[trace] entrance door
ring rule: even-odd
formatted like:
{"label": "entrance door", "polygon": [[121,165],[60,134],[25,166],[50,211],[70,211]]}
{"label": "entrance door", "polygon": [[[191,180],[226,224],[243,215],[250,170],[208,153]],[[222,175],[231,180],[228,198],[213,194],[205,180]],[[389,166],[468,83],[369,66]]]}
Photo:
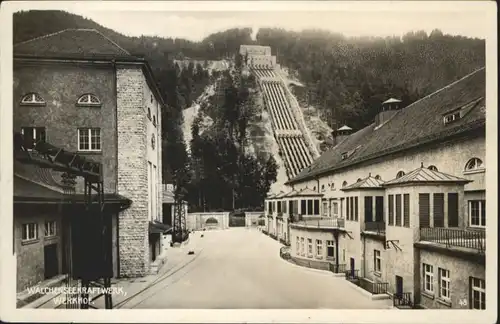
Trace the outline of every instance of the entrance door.
{"label": "entrance door", "polygon": [[403,292],[403,278],[400,276],[395,276],[396,291],[396,295],[400,297],[402,296]]}
{"label": "entrance door", "polygon": [[354,277],[355,273],[355,260],[354,258],[350,258],[350,262],[351,276]]}
{"label": "entrance door", "polygon": [[45,279],[48,279],[53,277],[58,274],[58,263],[57,248],[57,244],[52,244],[44,246],[44,275]]}

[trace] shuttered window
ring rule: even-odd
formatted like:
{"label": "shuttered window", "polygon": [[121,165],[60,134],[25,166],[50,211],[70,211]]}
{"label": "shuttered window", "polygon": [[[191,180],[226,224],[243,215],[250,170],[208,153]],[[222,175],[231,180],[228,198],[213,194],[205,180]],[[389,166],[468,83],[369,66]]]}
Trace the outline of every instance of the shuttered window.
{"label": "shuttered window", "polygon": [[354,197],[354,211],[355,221],[358,221],[358,216],[359,212],[358,205],[358,197]]}
{"label": "shuttered window", "polygon": [[419,196],[419,218],[420,228],[426,228],[430,227],[430,195],[425,193],[420,193]]}
{"label": "shuttered window", "polygon": [[444,227],[444,194],[442,193],[437,193],[433,194],[433,201],[434,205],[433,209],[434,223],[434,227]]}
{"label": "shuttered window", "polygon": [[301,201],[301,215],[307,215],[306,211],[307,207],[307,201],[303,199]]}
{"label": "shuttered window", "polygon": [[277,202],[277,213],[281,213],[282,211],[282,204],[281,202]]}
{"label": "shuttered window", "polygon": [[408,194],[404,194],[403,198],[403,218],[404,216],[403,225],[405,227],[410,227],[410,195]]}
{"label": "shuttered window", "polygon": [[448,227],[458,227],[458,194],[456,193],[448,193]]}
{"label": "shuttered window", "polygon": [[346,219],[349,220],[350,220],[350,199],[348,196],[346,199]]}
{"label": "shuttered window", "polygon": [[401,211],[402,213],[401,206],[402,208],[401,202],[402,204],[401,198],[401,194],[397,194],[396,197],[396,216],[395,225],[397,226],[401,226]]}
{"label": "shuttered window", "polygon": [[364,218],[365,216],[365,222],[372,222],[373,220],[373,205],[372,207],[373,198],[370,196],[366,196],[368,197],[364,197],[364,209],[365,213]]}
{"label": "shuttered window", "polygon": [[375,202],[375,221],[379,222],[384,220],[383,216],[384,212],[384,206],[383,201],[384,203],[384,197],[382,196],[377,196]]}
{"label": "shuttered window", "polygon": [[394,223],[394,217],[393,219],[394,213],[394,197],[393,195],[389,195],[388,198],[388,219],[389,217],[388,223],[389,225],[393,225]]}
{"label": "shuttered window", "polygon": [[316,199],[315,201],[314,199],[314,215],[320,215],[320,201]]}
{"label": "shuttered window", "polygon": [[312,215],[313,213],[313,200],[307,200],[307,215]]}

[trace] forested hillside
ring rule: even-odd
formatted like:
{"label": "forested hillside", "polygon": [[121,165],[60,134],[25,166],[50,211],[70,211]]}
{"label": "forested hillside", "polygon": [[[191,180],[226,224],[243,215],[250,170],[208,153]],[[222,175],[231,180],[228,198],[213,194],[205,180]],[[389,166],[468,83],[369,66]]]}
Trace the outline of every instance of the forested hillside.
{"label": "forested hillside", "polygon": [[[97,29],[134,55],[145,57],[152,66],[157,83],[168,105],[165,109],[162,128],[164,141],[164,168],[165,181],[171,181],[171,175],[179,187],[192,187],[188,195],[198,207],[208,204],[213,208],[226,208],[234,195],[236,207],[255,206],[272,180],[273,161],[254,159],[235,149],[243,146],[245,121],[238,109],[249,104],[244,89],[234,82],[234,76],[223,75],[229,85],[217,110],[212,112],[215,126],[201,136],[193,128],[192,157],[188,156],[182,132],[182,110],[190,106],[209,84],[220,76],[207,74],[205,60],[233,59],[241,44],[269,45],[280,64],[286,68],[307,87],[297,95],[303,104],[316,106],[331,127],[345,123],[357,130],[371,123],[381,103],[389,97],[396,97],[408,104],[464,76],[485,64],[485,40],[446,35],[435,29],[430,35],[421,31],[410,31],[402,37],[374,37],[354,38],[319,30],[307,30],[295,32],[274,28],[259,29],[255,42],[251,39],[252,28],[232,29],[210,35],[200,42],[194,42],[183,39],[152,37],[128,37],[80,16],[61,11],[30,11],[16,13],[14,17],[14,43],[45,35],[69,28],[90,28]],[[222,202],[210,196],[212,180],[223,187],[216,193],[224,195]],[[243,169],[249,177],[238,180],[234,179]],[[242,198],[243,192],[257,199],[249,201]],[[196,59],[197,63],[182,64],[182,68],[174,62],[188,62]],[[271,178],[265,179],[263,172],[271,171]],[[193,173],[193,168],[204,169]],[[202,188],[196,193],[193,188]]]}

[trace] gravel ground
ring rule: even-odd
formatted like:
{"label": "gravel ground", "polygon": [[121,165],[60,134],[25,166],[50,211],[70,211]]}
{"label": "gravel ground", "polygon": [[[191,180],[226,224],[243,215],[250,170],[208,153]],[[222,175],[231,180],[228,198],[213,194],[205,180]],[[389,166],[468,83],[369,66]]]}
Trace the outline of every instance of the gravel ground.
{"label": "gravel ground", "polygon": [[391,300],[379,300],[373,301],[357,290],[343,278],[335,277],[327,271],[303,268],[284,261],[279,256],[280,243],[263,234],[256,229],[234,228],[228,230],[206,231],[201,239],[201,232],[192,233],[188,249],[196,252],[179,270],[167,272],[159,278],[156,285],[131,299],[123,308],[157,309],[180,308],[217,309],[234,308],[293,309],[384,309],[391,308]]}

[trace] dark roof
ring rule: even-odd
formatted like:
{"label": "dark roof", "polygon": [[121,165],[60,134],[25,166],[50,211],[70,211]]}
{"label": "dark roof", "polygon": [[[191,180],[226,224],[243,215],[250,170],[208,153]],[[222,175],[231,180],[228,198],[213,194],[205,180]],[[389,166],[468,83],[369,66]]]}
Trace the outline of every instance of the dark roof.
{"label": "dark roof", "polygon": [[343,188],[340,189],[344,191],[360,189],[376,189],[380,188],[383,189],[382,185],[384,181],[375,178],[370,175],[369,176],[353,184]]}
{"label": "dark roof", "polygon": [[[471,131],[484,130],[485,124],[485,71],[484,67],[396,112],[392,118],[376,130],[374,123],[352,134],[335,147],[324,153],[307,168],[303,169],[296,177],[290,180],[289,184],[307,180],[319,175],[351,166],[366,161],[390,154],[438,141]],[[468,111],[464,111],[463,117],[446,126],[443,121],[443,113],[454,109],[458,109],[466,106]],[[349,152],[347,159],[342,159],[342,153]],[[475,101],[473,109],[467,106]]]}
{"label": "dark roof", "polygon": [[[13,196],[15,203],[69,203],[71,200],[78,203],[84,203],[84,194],[76,194],[72,195],[51,189],[39,184],[26,179],[14,176]],[[131,204],[131,200],[118,194],[112,193],[103,194],[105,203],[117,203],[127,205]]]}
{"label": "dark roof", "polygon": [[390,186],[406,184],[410,183],[414,184],[443,183],[459,183],[464,184],[472,181],[437,171],[431,170],[427,168],[422,166],[401,177],[386,182],[381,186]]}
{"label": "dark roof", "polygon": [[95,29],[67,29],[58,32],[15,44],[13,48],[14,54],[24,54],[45,57],[71,55],[79,55],[87,57],[90,56],[109,55],[125,57],[131,54],[113,41]]}

